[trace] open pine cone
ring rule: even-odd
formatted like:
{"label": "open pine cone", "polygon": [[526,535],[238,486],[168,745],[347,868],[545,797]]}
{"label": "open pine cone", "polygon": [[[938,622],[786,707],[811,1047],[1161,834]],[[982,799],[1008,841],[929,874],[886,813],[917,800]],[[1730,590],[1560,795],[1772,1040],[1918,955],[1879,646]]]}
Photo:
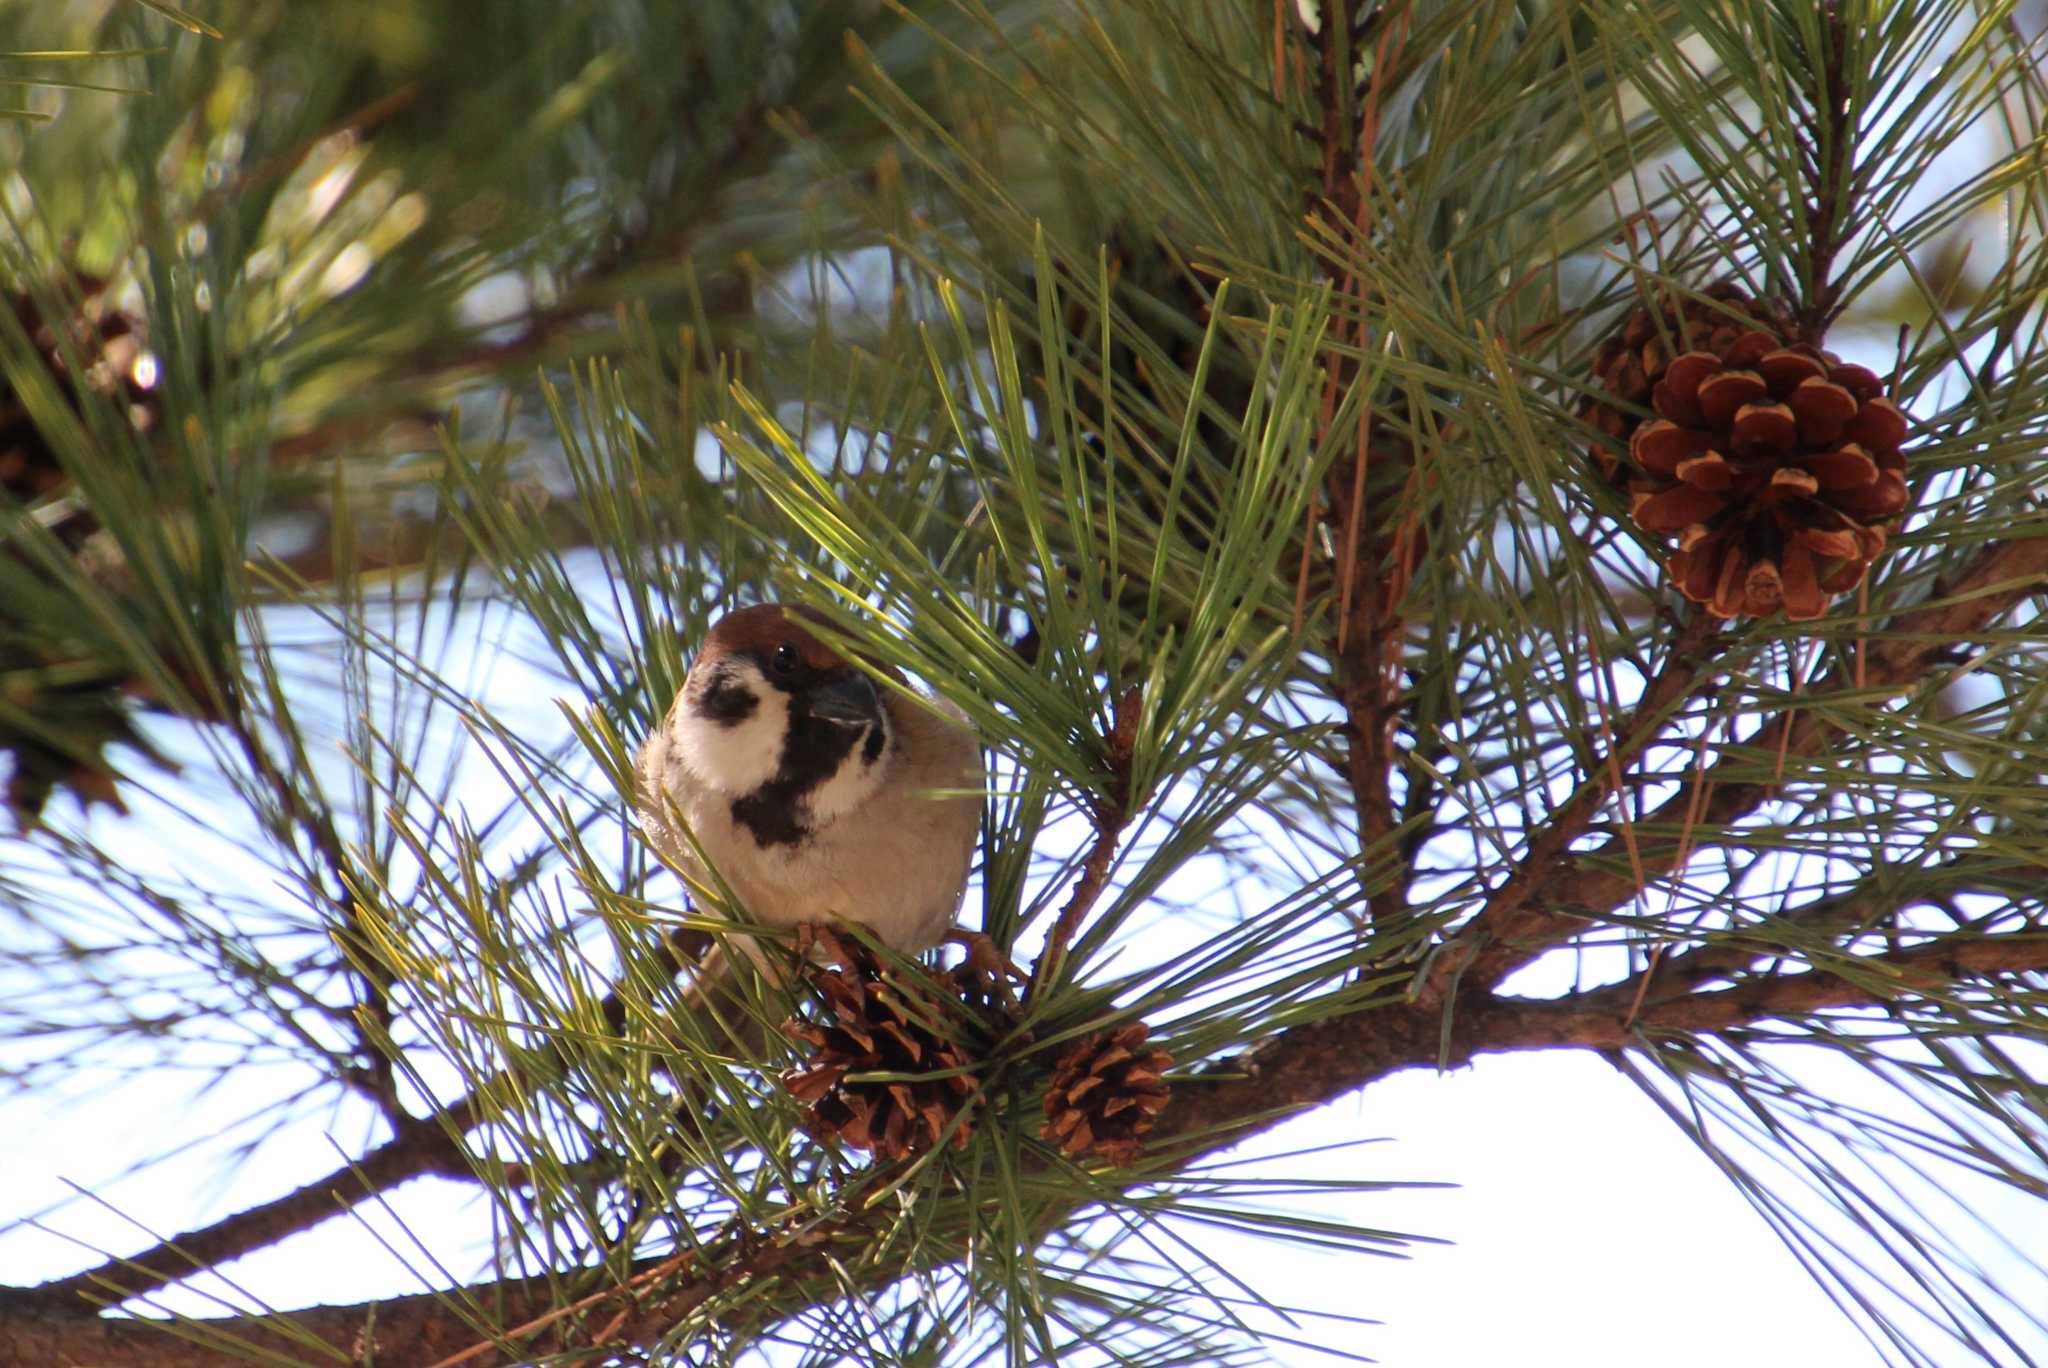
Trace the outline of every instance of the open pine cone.
{"label": "open pine cone", "polygon": [[1819,617],[1833,596],[1854,588],[1886,543],[1888,527],[1908,503],[1901,447],[1908,425],[1874,373],[1809,345],[1784,346],[1774,333],[1751,329],[1718,351],[1691,351],[1674,359],[1652,391],[1657,419],[1638,426],[1630,440],[1630,458],[1641,474],[1630,482],[1633,518],[1645,532],[1679,534],[1679,548],[1666,565],[1676,587],[1715,616],[1768,615],[1782,609],[1794,621]]}
{"label": "open pine cone", "polygon": [[[1590,395],[1580,407],[1580,416],[1598,431],[1624,445],[1644,420],[1639,410],[1652,407],[1654,391],[1676,357],[1697,350],[1719,355],[1746,333],[1760,329],[1783,337],[1789,330],[1789,314],[1777,301],[1756,299],[1730,280],[1711,285],[1693,295],[1668,297],[1659,308],[1637,307],[1599,347],[1592,364],[1593,378],[1602,392]],[[1595,466],[1616,487],[1625,486],[1630,472],[1607,443],[1595,443],[1590,449]]]}
{"label": "open pine cone", "polygon": [[[888,1161],[928,1150],[944,1139],[956,1116],[975,1102],[980,1086],[973,1072],[981,1057],[967,1042],[985,1035],[980,1009],[966,999],[965,969],[935,976],[943,997],[889,974],[866,949],[822,930],[803,928],[797,945],[801,954],[816,945],[824,961],[807,965],[807,977],[822,998],[833,1020],[825,1026],[794,1017],[783,1024],[784,1034],[813,1048],[811,1059],[782,1073],[783,1087],[808,1106],[806,1128],[822,1139],[836,1139]],[[972,1126],[964,1119],[950,1135],[955,1149],[966,1145]],[[887,1081],[849,1078],[861,1074],[898,1075]]]}
{"label": "open pine cone", "polygon": [[1130,1164],[1143,1152],[1143,1139],[1170,1098],[1169,1087],[1161,1075],[1173,1062],[1166,1050],[1146,1048],[1147,1029],[1143,1022],[1135,1021],[1079,1039],[1062,1054],[1049,1085],[1044,1104],[1047,1120],[1040,1133],[1070,1155],[1092,1153],[1120,1166]]}

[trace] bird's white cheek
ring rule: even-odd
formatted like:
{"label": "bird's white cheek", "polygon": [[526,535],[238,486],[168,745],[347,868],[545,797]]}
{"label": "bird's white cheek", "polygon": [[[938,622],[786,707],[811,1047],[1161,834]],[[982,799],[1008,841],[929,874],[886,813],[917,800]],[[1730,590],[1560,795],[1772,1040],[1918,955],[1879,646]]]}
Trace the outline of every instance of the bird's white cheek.
{"label": "bird's white cheek", "polygon": [[675,744],[686,768],[707,787],[737,796],[753,792],[774,778],[781,764],[783,741],[788,729],[787,700],[777,692],[768,689],[751,715],[730,726],[693,713],[687,708],[678,708],[671,726]]}

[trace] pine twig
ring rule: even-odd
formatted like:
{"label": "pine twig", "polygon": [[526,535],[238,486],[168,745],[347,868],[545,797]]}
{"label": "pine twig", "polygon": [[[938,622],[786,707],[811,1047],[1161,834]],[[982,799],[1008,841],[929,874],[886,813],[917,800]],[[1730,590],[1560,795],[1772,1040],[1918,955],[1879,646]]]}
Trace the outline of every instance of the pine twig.
{"label": "pine twig", "polygon": [[[1500,942],[1516,938],[1539,892],[1571,846],[1590,827],[1620,775],[1665,730],[1678,703],[1692,692],[1707,664],[1705,656],[1721,629],[1719,621],[1697,612],[1673,642],[1660,671],[1650,680],[1632,713],[1613,730],[1618,738],[1587,770],[1588,777],[1531,839],[1526,854],[1477,914],[1448,941],[1433,960],[1417,995],[1425,1003],[1442,1004],[1463,979],[1467,970],[1489,953],[1497,954]],[[1624,840],[1635,856],[1632,867],[1643,868],[1632,830]]]}
{"label": "pine twig", "polygon": [[[1397,817],[1391,791],[1400,693],[1401,656],[1406,638],[1400,608],[1421,542],[1415,514],[1416,475],[1424,454],[1411,449],[1409,478],[1395,510],[1367,506],[1373,420],[1370,396],[1360,395],[1349,459],[1333,466],[1322,494],[1343,531],[1338,546],[1338,611],[1335,660],[1347,740],[1345,771],[1353,795],[1360,852],[1381,846],[1395,829]],[[1324,131],[1320,200],[1362,247],[1371,237],[1380,113],[1388,79],[1405,46],[1410,16],[1405,4],[1385,13],[1376,8],[1338,2],[1331,6],[1316,40],[1321,58],[1318,92]],[[1372,349],[1366,284],[1357,268],[1333,254],[1324,266],[1339,297],[1351,302],[1354,321],[1347,341],[1359,356]],[[1316,439],[1326,443],[1346,390],[1357,383],[1358,366],[1333,350],[1328,357]],[[1405,903],[1409,875],[1401,869],[1366,901],[1366,918],[1384,922]],[[1369,18],[1382,27],[1361,102],[1351,80]],[[1304,569],[1311,543],[1304,539]]]}
{"label": "pine twig", "polygon": [[[465,1180],[478,1177],[458,1138],[488,1120],[486,1101],[512,1079],[508,1070],[426,1118],[400,1117],[391,1137],[358,1160],[270,1202],[242,1211],[213,1225],[171,1238],[152,1249],[25,1290],[27,1295],[58,1304],[110,1304],[152,1293],[188,1276],[267,1247],[344,1212],[351,1201],[391,1189],[411,1179],[432,1174]],[[704,932],[678,928],[655,952],[664,970],[672,976],[710,942]],[[615,1033],[624,1026],[625,1002],[615,991],[599,1003],[603,1021]]]}
{"label": "pine twig", "polygon": [[[1780,914],[1751,937],[1738,929],[1729,934],[1715,935],[1687,946],[1683,941],[1661,942],[1657,948],[1666,952],[1641,970],[1604,991],[1623,994],[1642,1005],[1651,1006],[1688,997],[1703,983],[1750,974],[1759,959],[1785,958],[1784,940],[1792,933],[1818,938],[1865,931],[1880,924],[1887,913],[1895,910],[1896,898],[1867,880],[1828,897],[1820,897]],[[1997,857],[1987,857],[1982,851],[1968,851],[1920,869],[1924,873],[1938,873],[1951,882],[1946,891],[1923,894],[1922,899],[1933,903],[1961,892],[1979,869],[1988,877],[1999,872]]]}
{"label": "pine twig", "polygon": [[1611,1050],[1639,1044],[1643,1034],[1676,1033],[1714,1034],[1775,1018],[1807,1015],[1830,1010],[1884,1005],[1911,998],[1936,999],[1969,980],[2048,972],[2048,936],[2015,934],[1986,937],[1945,937],[1895,953],[1849,958],[1873,980],[1890,980],[1889,989],[1844,976],[1845,964],[1809,964],[1804,972],[1768,975],[1727,988],[1684,995],[1644,1006],[1630,1021],[1628,997],[1621,984],[1564,1004],[1497,998],[1476,1010],[1498,1022],[1513,1013],[1512,1037],[1528,1043],[1549,1036],[1555,1046]]}
{"label": "pine twig", "polygon": [[[1623,905],[1639,891],[1633,875],[1609,873],[1605,866],[1625,858],[1619,835],[1579,858],[1567,857],[1570,839],[1553,836],[1568,815],[1582,834],[1591,817],[1568,804],[1531,842],[1530,853],[1456,941],[1463,948],[1455,963],[1440,954],[1423,994],[1439,1002],[1459,980],[1488,988],[1584,926],[1584,920]],[[2048,537],[1990,544],[1972,557],[1952,582],[1936,588],[1931,606],[1900,614],[1889,625],[1883,639],[1870,642],[1863,687],[1906,687],[1924,678],[1956,640],[1976,634],[2048,582]],[[1717,777],[1724,768],[1745,768],[1752,762],[1738,757],[1719,761],[1706,775],[1713,794],[1698,816],[1702,829],[1722,828],[1755,810],[1778,786],[1753,780]],[[1751,753],[1775,751],[1783,733],[1789,754],[1804,757],[1817,753],[1834,732],[1810,710],[1802,709],[1782,713],[1750,738],[1743,749]],[[1638,829],[1680,824],[1693,798],[1689,787],[1637,822]],[[1653,880],[1676,868],[1676,847],[1642,851],[1643,870]],[[1822,694],[1848,686],[1849,677],[1837,673],[1818,686]]]}
{"label": "pine twig", "polygon": [[1110,773],[1106,800],[1098,803],[1094,814],[1095,836],[1077,880],[1048,937],[1047,943],[1032,969],[1026,1000],[1033,1000],[1048,985],[1063,960],[1080,925],[1105,886],[1121,832],[1130,820],[1129,776],[1142,702],[1140,690],[1133,685],[1118,698],[1106,742],[1106,757]]}

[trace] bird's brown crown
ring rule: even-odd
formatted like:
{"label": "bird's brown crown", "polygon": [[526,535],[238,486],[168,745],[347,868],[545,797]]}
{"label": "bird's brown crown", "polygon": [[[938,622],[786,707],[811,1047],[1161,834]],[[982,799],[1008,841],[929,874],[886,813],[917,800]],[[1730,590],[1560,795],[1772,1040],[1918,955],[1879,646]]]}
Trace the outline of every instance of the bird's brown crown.
{"label": "bird's brown crown", "polygon": [[781,605],[769,603],[738,609],[724,615],[710,628],[705,645],[706,653],[752,655],[765,659],[783,644],[795,647],[807,667],[823,674],[846,668],[846,660],[817,639],[796,619],[800,616],[822,621],[818,616],[801,607],[786,609]]}

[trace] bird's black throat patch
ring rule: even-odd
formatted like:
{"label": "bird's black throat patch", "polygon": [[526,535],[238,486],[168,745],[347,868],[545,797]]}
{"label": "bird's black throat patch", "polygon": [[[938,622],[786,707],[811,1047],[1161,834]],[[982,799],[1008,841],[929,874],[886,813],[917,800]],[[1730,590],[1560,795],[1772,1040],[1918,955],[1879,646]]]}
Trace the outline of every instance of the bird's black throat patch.
{"label": "bird's black throat patch", "polygon": [[866,729],[860,757],[853,761],[851,753],[864,734],[854,728],[810,716],[793,697],[789,725],[776,774],[758,788],[731,803],[733,821],[748,831],[762,848],[799,845],[814,833],[805,802],[812,792],[835,775],[849,761],[865,769],[878,762],[888,742],[884,727],[879,721]]}
{"label": "bird's black throat patch", "polygon": [[779,780],[772,780],[754,792],[733,801],[731,807],[733,820],[753,836],[758,846],[768,848],[779,845],[796,846],[813,833],[799,819],[799,795],[787,790]]}

